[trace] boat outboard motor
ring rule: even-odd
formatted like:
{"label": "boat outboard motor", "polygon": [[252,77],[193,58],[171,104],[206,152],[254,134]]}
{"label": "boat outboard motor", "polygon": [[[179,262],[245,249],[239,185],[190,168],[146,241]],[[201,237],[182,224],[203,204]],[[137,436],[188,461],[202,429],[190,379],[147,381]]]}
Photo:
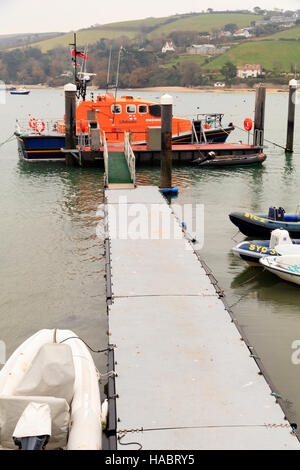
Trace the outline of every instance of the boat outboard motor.
{"label": "boat outboard motor", "polygon": [[271,232],[271,235],[269,248],[272,249],[279,245],[283,245],[292,244],[292,241],[287,230],[283,229],[276,229]]}
{"label": "boat outboard motor", "polygon": [[271,220],[276,220],[276,207],[270,207],[268,213],[268,219]]}
{"label": "boat outboard motor", "polygon": [[14,439],[16,446],[18,446],[19,450],[28,450],[32,451],[37,450],[45,450],[45,448],[48,442],[49,438],[49,436],[38,436],[34,437],[27,437],[19,439],[15,438]]}
{"label": "boat outboard motor", "polygon": [[13,435],[13,439],[15,443],[19,448],[19,450],[44,450],[48,442],[51,435],[51,413],[50,406],[46,403],[31,402],[25,409],[20,418],[15,428]]}
{"label": "boat outboard motor", "polygon": [[271,220],[277,221],[284,220],[285,214],[285,210],[281,207],[278,208],[274,207],[270,207],[269,210],[268,215],[268,219]]}
{"label": "boat outboard motor", "polygon": [[284,220],[285,216],[285,210],[281,207],[279,207],[277,211],[277,219],[275,220]]}
{"label": "boat outboard motor", "polygon": [[212,151],[208,153],[208,159],[212,160],[215,159],[216,155],[215,152]]}

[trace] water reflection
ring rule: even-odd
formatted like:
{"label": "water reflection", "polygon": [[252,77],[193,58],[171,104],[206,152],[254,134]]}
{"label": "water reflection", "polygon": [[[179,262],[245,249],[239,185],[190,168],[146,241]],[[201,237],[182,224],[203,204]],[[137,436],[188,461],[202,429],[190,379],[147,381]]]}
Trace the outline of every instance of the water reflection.
{"label": "water reflection", "polygon": [[293,164],[293,154],[291,153],[287,153],[286,152],[285,157],[284,173],[283,175],[284,181],[287,182],[292,183],[292,178],[287,178],[292,175],[295,174],[295,168]]}
{"label": "water reflection", "polygon": [[43,185],[46,186],[59,187],[63,191],[61,205],[62,212],[65,212],[73,216],[78,215],[81,217],[90,215],[96,212],[98,205],[103,202],[103,169],[92,169],[66,168],[64,164],[56,163],[29,164],[25,162],[19,162],[17,168],[17,172],[21,178],[26,178],[28,183],[36,181],[40,183],[42,177]]}
{"label": "water reflection", "polygon": [[[29,164],[25,162],[16,162],[10,173],[10,191],[6,209],[2,216],[2,223],[0,227],[1,245],[1,252],[8,254],[4,258],[1,254],[1,267],[0,278],[2,289],[0,301],[0,324],[1,338],[7,341],[8,355],[27,337],[42,328],[65,328],[72,329],[98,350],[107,340],[107,326],[105,292],[105,265],[103,241],[98,239],[96,233],[96,225],[101,222],[97,213],[98,206],[103,200],[103,170],[99,169],[83,170],[76,168],[67,169],[63,164]],[[98,368],[105,371],[106,367],[106,359],[94,356]]]}
{"label": "water reflection", "polygon": [[290,314],[292,311],[300,313],[300,291],[297,286],[282,280],[273,274],[260,267],[253,267],[247,266],[233,278],[230,286],[234,294],[245,296],[249,299],[255,300],[259,302],[262,301],[273,304],[277,309],[281,306],[288,310]]}

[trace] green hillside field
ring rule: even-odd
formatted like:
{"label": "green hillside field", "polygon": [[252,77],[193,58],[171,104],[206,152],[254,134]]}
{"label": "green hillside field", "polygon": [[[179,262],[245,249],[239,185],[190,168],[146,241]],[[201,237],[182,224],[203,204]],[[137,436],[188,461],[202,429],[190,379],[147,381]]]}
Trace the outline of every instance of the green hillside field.
{"label": "green hillside field", "polygon": [[186,62],[193,62],[201,66],[203,65],[206,59],[206,57],[201,55],[182,54],[176,57],[175,57],[169,61],[164,66],[167,68],[174,67],[172,66],[177,65]]}
{"label": "green hillside field", "polygon": [[300,37],[300,25],[289,29],[286,29],[288,30],[278,32],[272,35],[267,37],[267,39],[282,39],[280,38],[287,39],[293,39],[298,40]]}
{"label": "green hillside field", "polygon": [[[87,44],[91,44],[95,43],[101,39],[101,38],[114,39],[125,35],[132,39],[137,35],[134,31],[128,31],[113,29],[88,29],[86,30],[80,30],[77,34],[77,44],[80,46],[84,46]],[[68,47],[69,44],[73,42],[74,37],[74,33],[70,32],[62,36],[56,37],[45,41],[41,41],[33,44],[32,46],[40,48],[43,53],[47,52],[50,50],[60,47]]]}
{"label": "green hillside field", "polygon": [[157,37],[170,34],[171,32],[180,31],[187,31],[210,32],[215,29],[218,30],[230,23],[235,24],[241,28],[248,26],[250,26],[251,22],[259,20],[261,17],[256,15],[246,14],[202,14],[179,19],[176,21],[159,27],[149,34],[149,37]]}
{"label": "green hillside field", "polygon": [[291,65],[300,65],[300,42],[292,42],[273,40],[267,41],[259,41],[248,42],[234,47],[221,56],[218,57],[211,62],[202,67],[207,70],[219,70],[229,61],[237,65],[243,65],[247,63],[252,64],[256,63],[262,65],[267,70],[286,71],[290,71]]}
{"label": "green hillside field", "polygon": [[[113,39],[123,36],[133,39],[142,36],[149,39],[157,37],[167,37],[171,32],[184,31],[200,31],[198,32],[210,31],[224,27],[227,23],[233,23],[241,27],[249,26],[251,22],[260,19],[260,16],[249,14],[210,14],[188,15],[175,15],[170,17],[158,18],[148,18],[141,20],[128,21],[109,24],[77,31],[77,39],[79,45],[91,44],[95,43],[102,38]],[[73,38],[73,33],[68,33],[64,35],[35,43],[35,46],[39,47],[44,53],[57,47],[67,47]]]}
{"label": "green hillside field", "polygon": [[[127,21],[98,26],[96,27],[84,29],[77,31],[77,41],[79,46],[83,46],[87,44],[94,44],[102,38],[109,39],[115,39],[125,35],[130,39],[136,38],[142,34],[147,35],[147,29],[158,27],[163,23],[171,18],[172,20],[176,21],[179,16],[175,15],[174,17],[152,18],[148,18],[140,20]],[[35,46],[40,48],[43,53],[58,47],[67,47],[73,40],[73,31],[64,35],[35,43]]]}

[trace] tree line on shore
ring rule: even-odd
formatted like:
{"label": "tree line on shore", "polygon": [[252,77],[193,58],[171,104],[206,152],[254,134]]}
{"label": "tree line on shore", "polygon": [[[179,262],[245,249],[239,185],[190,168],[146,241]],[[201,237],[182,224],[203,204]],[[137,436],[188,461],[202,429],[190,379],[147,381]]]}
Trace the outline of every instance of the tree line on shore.
{"label": "tree line on shore", "polygon": [[[209,77],[204,75],[199,65],[192,61],[187,61],[178,65],[166,66],[160,53],[128,47],[122,47],[119,80],[119,86],[132,88],[163,85],[194,86],[209,83]],[[45,53],[34,47],[30,47],[23,49],[16,49],[5,52],[0,52],[0,80],[7,83],[46,84],[50,86],[59,86],[65,83],[67,78],[72,76],[73,71],[70,52],[64,48],[58,48]],[[109,50],[101,42],[91,47],[88,53],[87,71],[97,74],[92,84],[102,87],[106,87]],[[115,48],[112,53],[111,77],[112,81],[116,81],[117,58],[120,48]]]}
{"label": "tree line on shore", "polygon": [[[118,84],[120,88],[133,88],[163,86],[177,86],[192,87],[213,85],[216,80],[223,80],[229,85],[237,83],[235,65],[230,62],[226,63],[221,70],[217,71],[206,70],[186,55],[182,61],[176,54],[171,55],[159,53],[163,39],[156,39],[156,44],[146,42],[136,45],[125,36],[112,41],[102,39],[90,47],[88,52],[87,71],[96,74],[92,84],[104,89],[107,85],[107,75],[109,51],[112,50],[110,81],[112,85],[116,80],[116,75],[118,55],[121,46],[121,53],[120,70]],[[51,86],[60,86],[71,80],[73,76],[71,54],[69,49],[60,47],[44,53],[37,47],[28,47],[4,51],[0,51],[0,80],[8,83],[34,85],[41,84]],[[186,42],[188,40],[180,32],[176,41]],[[274,80],[280,81],[280,77],[273,76]],[[192,33],[188,39],[193,40]],[[248,86],[254,81],[249,80]]]}

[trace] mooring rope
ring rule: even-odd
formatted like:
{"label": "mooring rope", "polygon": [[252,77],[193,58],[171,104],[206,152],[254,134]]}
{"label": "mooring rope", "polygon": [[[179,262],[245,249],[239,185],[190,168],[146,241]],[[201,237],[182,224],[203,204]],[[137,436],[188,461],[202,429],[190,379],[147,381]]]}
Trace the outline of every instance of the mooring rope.
{"label": "mooring rope", "polygon": [[[269,140],[265,138],[264,139],[265,141],[284,150],[286,150],[286,147],[281,146],[281,145]],[[248,135],[248,131],[247,131],[241,127],[240,127],[236,125],[235,126],[235,127],[242,131],[247,133]],[[253,136],[253,133],[249,134],[252,136]]]}
{"label": "mooring rope", "polygon": [[11,136],[6,139],[6,140],[1,143],[0,142],[0,147],[1,147],[13,140],[15,137],[15,136],[13,133]]}
{"label": "mooring rope", "polygon": [[111,346],[107,348],[101,350],[97,350],[93,349],[90,345],[81,338],[76,336],[71,336],[73,337],[69,337],[59,342],[59,344],[61,344],[67,341],[72,339],[76,339],[82,341],[87,347],[89,349],[93,352],[96,353],[102,353],[111,351],[115,349],[115,346]]}
{"label": "mooring rope", "polygon": [[143,449],[142,443],[141,445],[139,442],[131,442],[125,443],[121,442],[122,440],[126,435],[126,433],[124,433],[124,434],[118,437],[119,445],[126,446],[135,445],[139,446],[139,449],[137,449],[138,451]]}

